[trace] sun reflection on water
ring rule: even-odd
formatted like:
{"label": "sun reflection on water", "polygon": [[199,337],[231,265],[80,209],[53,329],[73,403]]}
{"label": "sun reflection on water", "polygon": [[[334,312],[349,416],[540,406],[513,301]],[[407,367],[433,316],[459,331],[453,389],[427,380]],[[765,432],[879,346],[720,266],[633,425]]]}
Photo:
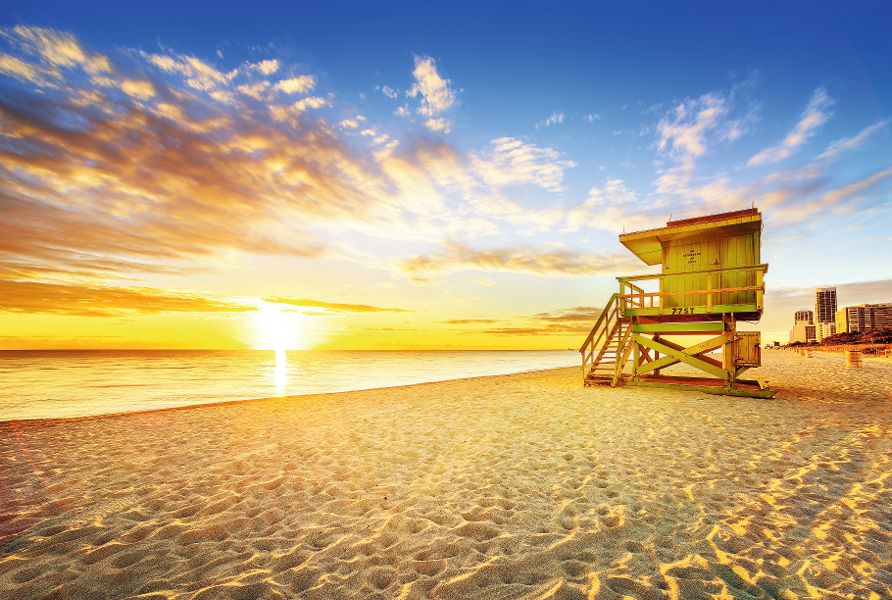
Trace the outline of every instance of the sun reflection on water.
{"label": "sun reflection on water", "polygon": [[285,349],[279,349],[275,351],[275,366],[273,372],[273,379],[276,389],[277,395],[284,395],[287,383],[288,375],[288,368],[287,355]]}

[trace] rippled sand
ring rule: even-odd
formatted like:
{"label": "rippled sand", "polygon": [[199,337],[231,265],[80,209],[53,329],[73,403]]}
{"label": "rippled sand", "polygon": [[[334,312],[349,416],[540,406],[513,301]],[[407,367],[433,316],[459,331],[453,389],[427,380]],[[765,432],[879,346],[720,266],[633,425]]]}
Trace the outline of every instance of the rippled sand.
{"label": "rippled sand", "polygon": [[473,379],[370,391],[261,401],[70,421],[0,424],[0,596],[11,598],[341,598],[536,598],[769,598],[892,598],[892,362],[868,359],[865,370],[846,370],[842,356],[822,355],[809,359],[783,351],[765,351],[765,367],[758,372],[780,391],[775,400],[757,400],[638,388],[580,388],[578,368]]}

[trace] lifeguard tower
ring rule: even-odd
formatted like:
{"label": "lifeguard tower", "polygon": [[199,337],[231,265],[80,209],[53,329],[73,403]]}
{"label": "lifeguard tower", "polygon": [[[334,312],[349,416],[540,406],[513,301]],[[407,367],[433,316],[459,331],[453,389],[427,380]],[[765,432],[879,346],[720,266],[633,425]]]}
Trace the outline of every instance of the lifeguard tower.
{"label": "lifeguard tower", "polygon": [[[746,370],[761,365],[760,332],[737,331],[737,321],[759,321],[763,310],[764,278],[768,265],[760,262],[762,218],[757,208],[668,222],[665,227],[619,235],[620,242],[647,265],[662,265],[661,273],[618,278],[619,292],[612,295],[581,348],[583,381],[586,386],[603,384],[613,386],[620,384],[690,389],[707,393],[770,398],[776,393],[760,381],[740,378]],[[701,371],[700,376],[665,374],[663,370],[680,363]],[[695,345],[681,345],[675,338],[697,336]],[[708,355],[721,348],[721,358]]]}

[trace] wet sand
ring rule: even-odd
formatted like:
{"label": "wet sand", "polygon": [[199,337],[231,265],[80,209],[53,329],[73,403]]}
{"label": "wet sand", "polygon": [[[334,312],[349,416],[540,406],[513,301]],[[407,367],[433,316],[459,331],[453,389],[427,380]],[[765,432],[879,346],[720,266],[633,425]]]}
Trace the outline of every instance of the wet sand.
{"label": "wet sand", "polygon": [[817,353],[813,359],[774,349],[763,353],[766,366],[754,373],[780,392],[772,401],[643,388],[580,388],[578,368],[452,381],[378,390],[247,402],[87,419],[0,424],[0,596],[7,598],[623,598],[892,598],[892,362],[868,358],[862,370],[845,370],[843,356]]}

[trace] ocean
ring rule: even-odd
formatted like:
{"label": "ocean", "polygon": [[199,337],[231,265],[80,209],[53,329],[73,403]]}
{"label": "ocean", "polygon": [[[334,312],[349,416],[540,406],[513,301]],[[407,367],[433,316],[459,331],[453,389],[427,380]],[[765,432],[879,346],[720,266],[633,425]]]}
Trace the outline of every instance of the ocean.
{"label": "ocean", "polygon": [[167,350],[91,351],[0,351],[0,421],[11,420],[77,417],[258,398],[376,388],[485,375],[493,375],[577,365],[580,357],[576,351],[287,351],[171,351]]}

